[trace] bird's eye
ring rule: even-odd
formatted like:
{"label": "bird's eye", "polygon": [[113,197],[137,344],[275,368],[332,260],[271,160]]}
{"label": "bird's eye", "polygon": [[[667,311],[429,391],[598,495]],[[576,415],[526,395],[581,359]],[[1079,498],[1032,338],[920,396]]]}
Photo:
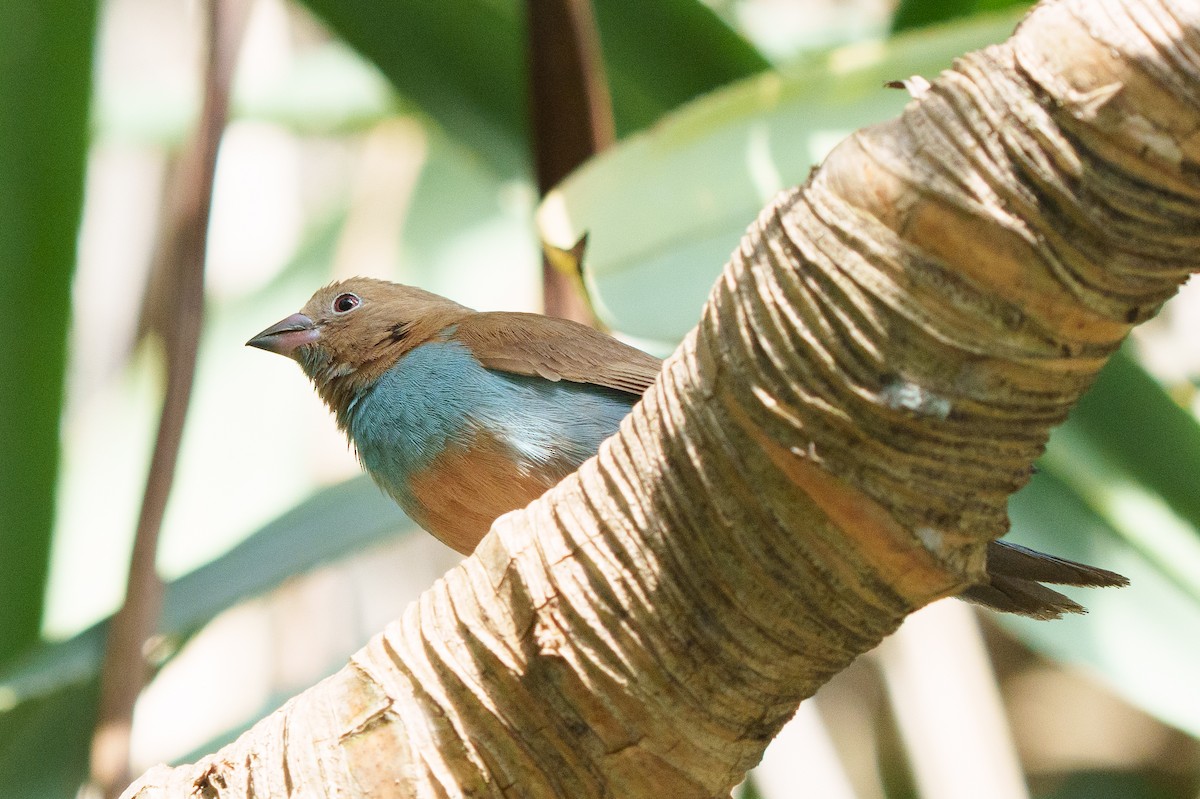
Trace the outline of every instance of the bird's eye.
{"label": "bird's eye", "polygon": [[360,305],[361,301],[359,297],[352,293],[344,293],[337,296],[333,301],[332,308],[335,313],[342,314],[347,313]]}

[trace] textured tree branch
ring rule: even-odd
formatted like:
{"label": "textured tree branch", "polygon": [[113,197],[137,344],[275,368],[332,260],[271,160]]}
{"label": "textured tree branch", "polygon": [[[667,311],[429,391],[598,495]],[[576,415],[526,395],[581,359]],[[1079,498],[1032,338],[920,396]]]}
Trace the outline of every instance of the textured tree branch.
{"label": "textured tree branch", "polygon": [[780,196],[753,225],[712,293],[700,324],[666,364],[658,382],[600,455],[523,512],[502,517],[474,555],[438,582],[334,676],[297,697],[230,746],[194,765],[149,771],[128,796],[242,796],[290,792],[329,796],[718,797],[727,794],[804,697],[895,628],[910,610],[961,589],[983,574],[984,546],[1007,529],[1007,496],[1024,483],[1048,436],[1133,324],[1151,315],[1200,262],[1200,11],[1182,0],[1062,0],[1041,5],[1008,43],[962,58],[896,120],[860,132],[839,147],[805,186]]}

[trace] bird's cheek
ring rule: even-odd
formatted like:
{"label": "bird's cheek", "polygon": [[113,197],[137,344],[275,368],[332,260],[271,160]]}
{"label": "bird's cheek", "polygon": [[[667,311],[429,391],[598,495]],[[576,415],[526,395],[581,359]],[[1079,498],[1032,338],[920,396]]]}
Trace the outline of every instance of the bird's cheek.
{"label": "bird's cheek", "polygon": [[311,376],[327,370],[330,363],[330,355],[325,348],[315,344],[309,344],[298,348],[292,352],[292,356],[301,366],[304,371]]}

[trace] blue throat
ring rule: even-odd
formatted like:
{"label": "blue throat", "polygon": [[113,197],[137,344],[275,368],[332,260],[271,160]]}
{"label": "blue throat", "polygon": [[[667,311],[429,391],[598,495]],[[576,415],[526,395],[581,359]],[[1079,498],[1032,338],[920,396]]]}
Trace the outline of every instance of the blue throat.
{"label": "blue throat", "polygon": [[568,462],[573,469],[596,452],[601,442],[614,433],[638,397],[599,386],[515,375],[484,368],[463,344],[453,341],[431,341],[407,353],[349,407],[347,430],[365,468],[409,513],[414,501],[408,489],[409,479],[427,469],[448,446],[468,443],[476,432],[485,431],[511,447],[516,465],[534,468],[552,462]]}

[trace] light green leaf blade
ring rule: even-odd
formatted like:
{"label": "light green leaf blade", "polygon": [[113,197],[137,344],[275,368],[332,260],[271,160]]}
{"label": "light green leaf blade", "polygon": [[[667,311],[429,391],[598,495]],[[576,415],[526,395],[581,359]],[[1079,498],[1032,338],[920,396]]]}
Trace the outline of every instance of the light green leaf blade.
{"label": "light green leaf blade", "polygon": [[[462,0],[452,3],[413,0],[380,4],[363,0],[304,0],[306,5],[361,54],[378,66],[401,95],[412,101],[456,139],[481,154],[502,174],[517,174],[526,170],[528,155],[524,53],[524,3],[517,0]],[[614,115],[618,132],[624,133],[649,125],[664,112],[706,90],[764,69],[768,63],[757,51],[701,3],[691,0],[667,0],[646,5],[604,0],[596,8],[607,70],[610,74]]]}
{"label": "light green leaf blade", "polygon": [[[289,578],[393,536],[406,535],[419,529],[364,476],[318,492],[220,557],[167,585],[159,632],[168,641],[177,644],[221,612],[245,600],[271,590]],[[107,622],[101,622],[67,641],[40,646],[24,655],[0,674],[0,706],[14,707],[96,677],[102,660]]]}
{"label": "light green leaf blade", "polygon": [[1131,349],[1125,348],[1113,356],[1098,378],[1093,390],[1086,394],[1071,414],[1072,425],[1063,432],[1076,430],[1102,452],[1104,458],[1120,468],[1136,476],[1137,481],[1158,495],[1172,511],[1194,527],[1200,527],[1200,428],[1194,415],[1179,406],[1150,374],[1141,367]]}
{"label": "light green leaf blade", "polygon": [[402,95],[414,102],[450,133],[486,157],[501,173],[522,172],[526,160],[522,57],[518,9],[515,3],[476,0],[448,3],[419,0],[379,3],[368,0],[307,0],[303,3],[358,52],[376,65]]}
{"label": "light green leaf blade", "polygon": [[589,244],[584,259],[585,281],[604,323],[635,338],[671,344],[693,326],[712,284],[749,223],[778,191],[801,182],[832,145],[858,128],[895,115],[909,99],[904,92],[883,88],[883,82],[916,74],[934,75],[964,51],[1002,40],[1012,32],[1016,17],[1004,14],[912,34],[884,42],[868,42],[831,51],[792,72],[755,77],[710,94],[683,107],[646,132],[630,138],[585,164],[548,195],[538,211],[538,228],[545,242],[566,251],[586,232]]}
{"label": "light green leaf blade", "polygon": [[936,24],[982,12],[999,10],[1011,7],[1028,7],[1032,4],[1025,0],[901,0],[893,14],[892,29],[896,32]]}
{"label": "light green leaf blade", "polygon": [[618,136],[622,137],[653,124],[666,112],[713,89],[767,70],[771,64],[756,48],[726,25],[708,6],[695,0],[658,0],[652,3],[631,3],[624,0],[596,0],[594,6],[614,108],[614,115]]}
{"label": "light green leaf blade", "polygon": [[[1131,586],[1124,589],[1088,590],[1066,589],[1090,610],[1088,616],[1074,616],[1051,622],[1040,622],[1004,614],[995,614],[996,620],[1038,651],[1056,660],[1078,665],[1093,673],[1130,702],[1194,735],[1200,735],[1200,692],[1195,691],[1195,677],[1200,658],[1200,604],[1196,593],[1163,571],[1156,553],[1143,549],[1087,504],[1059,473],[1058,467],[1048,468],[1013,498],[1011,539],[1030,547],[1115,570],[1131,578]],[[1191,569],[1200,567],[1191,557]]]}

